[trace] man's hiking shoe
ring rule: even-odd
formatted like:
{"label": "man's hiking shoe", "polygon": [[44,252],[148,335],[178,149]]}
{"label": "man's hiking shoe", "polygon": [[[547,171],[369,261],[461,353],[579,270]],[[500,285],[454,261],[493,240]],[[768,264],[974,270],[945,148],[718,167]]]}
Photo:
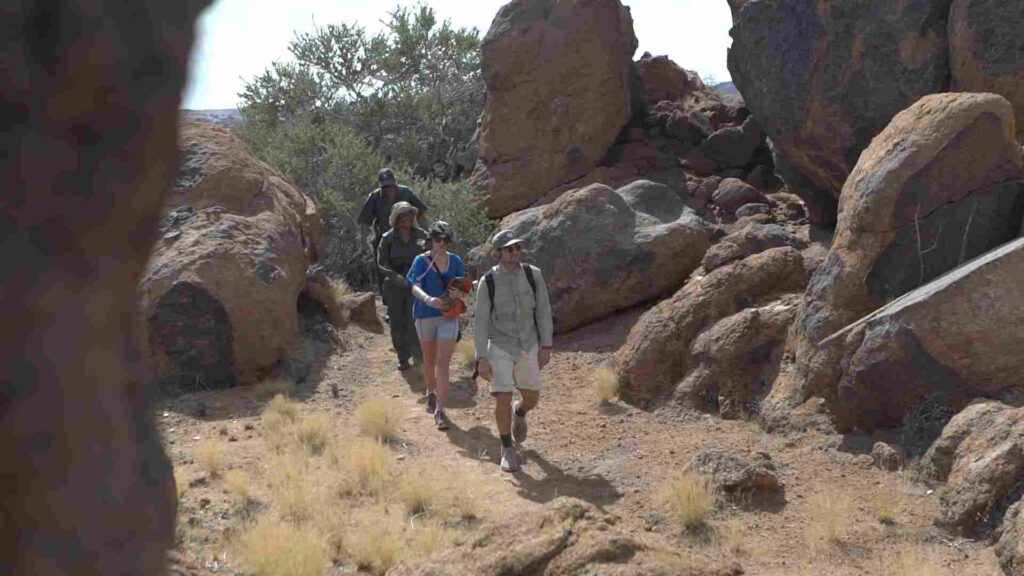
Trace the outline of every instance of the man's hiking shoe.
{"label": "man's hiking shoe", "polygon": [[390,319],[389,314],[385,312],[383,316],[383,320],[384,324],[389,325],[390,321]]}
{"label": "man's hiking shoe", "polygon": [[405,359],[399,361],[398,370],[401,371],[406,371],[410,369],[411,367],[409,361]]}
{"label": "man's hiking shoe", "polygon": [[436,410],[436,395],[432,393],[428,393],[426,405],[426,411],[429,413],[434,414]]}
{"label": "man's hiking shoe", "polygon": [[448,430],[450,427],[445,414],[443,411],[437,411],[434,413],[435,427],[439,430]]}
{"label": "man's hiking shoe", "polygon": [[521,444],[526,440],[528,433],[528,425],[525,415],[521,418],[517,413],[520,403],[516,402],[513,406],[513,414],[512,435],[515,442]]}
{"label": "man's hiking shoe", "polygon": [[519,464],[517,455],[512,447],[503,447],[502,450],[501,461],[500,466],[502,471],[509,472],[514,472],[519,470]]}

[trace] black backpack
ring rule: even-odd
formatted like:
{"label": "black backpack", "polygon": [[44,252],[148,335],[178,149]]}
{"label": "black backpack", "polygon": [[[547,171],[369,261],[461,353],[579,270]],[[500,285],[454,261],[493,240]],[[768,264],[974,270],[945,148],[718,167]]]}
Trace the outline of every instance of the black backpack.
{"label": "black backpack", "polygon": [[[488,271],[484,276],[484,278],[489,296],[491,312],[493,313],[494,306],[495,284],[493,276],[493,271]],[[525,263],[523,267],[527,280],[530,285],[536,300],[536,293],[537,289],[531,266]]]}

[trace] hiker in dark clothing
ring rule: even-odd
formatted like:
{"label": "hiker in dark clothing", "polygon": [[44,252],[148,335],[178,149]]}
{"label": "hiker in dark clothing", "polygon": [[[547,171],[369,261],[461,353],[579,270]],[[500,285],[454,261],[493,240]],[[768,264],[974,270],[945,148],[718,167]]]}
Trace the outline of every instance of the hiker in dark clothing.
{"label": "hiker in dark clothing", "polygon": [[422,362],[422,353],[413,318],[413,310],[414,298],[406,276],[416,256],[425,251],[426,233],[414,225],[418,210],[408,202],[398,201],[392,208],[389,220],[391,228],[382,235],[378,250],[377,264],[387,304],[392,342],[399,360],[399,370],[408,370],[410,357],[414,358],[418,364]]}
{"label": "hiker in dark clothing", "polygon": [[[379,187],[369,194],[361,209],[357,219],[359,246],[361,251],[366,245],[366,237],[372,225],[374,233],[371,244],[374,262],[379,260],[378,250],[379,244],[385,232],[391,228],[389,221],[393,205],[398,202],[407,202],[417,209],[416,217],[421,227],[425,229],[427,223],[425,215],[427,207],[421,200],[410,188],[398,185],[393,171],[389,168],[382,168],[378,174]],[[377,273],[377,286],[382,295],[385,305],[388,298],[383,289],[383,276]]]}

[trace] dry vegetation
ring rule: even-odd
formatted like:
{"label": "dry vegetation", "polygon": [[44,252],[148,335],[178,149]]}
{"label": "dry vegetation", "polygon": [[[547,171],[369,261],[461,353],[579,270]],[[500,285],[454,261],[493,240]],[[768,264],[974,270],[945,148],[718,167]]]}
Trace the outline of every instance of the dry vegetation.
{"label": "dry vegetation", "polygon": [[222,440],[214,438],[205,440],[200,443],[197,449],[197,456],[204,470],[212,477],[218,477],[223,470],[225,462],[225,455],[227,451],[227,444]]}
{"label": "dry vegetation", "polygon": [[356,419],[363,434],[381,441],[397,439],[400,425],[402,420],[402,411],[397,402],[385,399],[373,399],[362,404],[356,411]]}
{"label": "dry vegetation", "polygon": [[658,502],[669,516],[688,529],[696,528],[706,523],[713,509],[714,495],[713,487],[709,479],[691,472],[676,474],[664,482],[658,493]]}
{"label": "dry vegetation", "polygon": [[853,506],[849,496],[832,491],[827,491],[810,497],[811,516],[808,528],[808,536],[812,547],[839,544],[846,538]]}
{"label": "dry vegetation", "polygon": [[608,367],[602,367],[595,370],[589,379],[589,386],[597,398],[601,403],[608,403],[618,398],[621,384],[618,376],[612,368]]}

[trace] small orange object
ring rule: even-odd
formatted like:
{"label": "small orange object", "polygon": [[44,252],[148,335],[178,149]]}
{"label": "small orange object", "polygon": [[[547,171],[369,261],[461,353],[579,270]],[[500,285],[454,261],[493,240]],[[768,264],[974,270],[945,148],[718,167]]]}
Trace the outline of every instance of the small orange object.
{"label": "small orange object", "polygon": [[[460,317],[466,310],[466,306],[462,299],[458,299],[452,298],[446,293],[442,298],[444,305],[442,309],[443,316],[450,319]],[[473,288],[472,278],[467,277],[456,277],[448,283],[449,288],[453,287],[465,293],[470,293]]]}

